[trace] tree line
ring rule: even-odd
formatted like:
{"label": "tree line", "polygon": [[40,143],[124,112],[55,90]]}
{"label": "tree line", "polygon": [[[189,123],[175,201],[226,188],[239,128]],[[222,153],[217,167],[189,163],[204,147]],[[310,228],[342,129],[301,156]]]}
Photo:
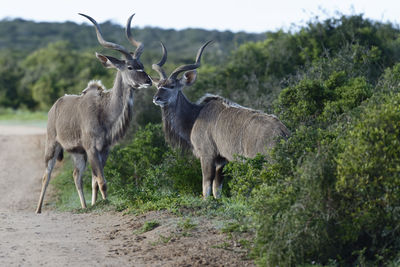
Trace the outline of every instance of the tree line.
{"label": "tree line", "polygon": [[[83,90],[90,79],[103,79],[106,85],[111,86],[113,74],[111,71],[104,70],[96,60],[94,55],[95,51],[103,52],[104,48],[99,46],[92,26],[87,24],[76,24],[71,22],[59,23],[37,23],[20,19],[0,21],[0,105],[5,107],[47,110],[57,98],[67,93],[71,94],[78,93]],[[166,44],[170,53],[168,62],[171,67],[184,62],[190,62],[197,47],[201,45],[204,40],[210,39],[214,40],[215,44],[207,56],[209,61],[215,64],[225,61],[230,52],[245,42],[266,39],[264,34],[233,33],[228,31],[223,32],[198,29],[188,29],[180,31],[146,27],[142,29],[133,28],[134,37],[145,44],[145,51],[142,60],[148,69],[161,55],[160,40]],[[106,21],[101,26],[104,34],[108,40],[130,47],[128,41],[123,38],[123,27]]]}

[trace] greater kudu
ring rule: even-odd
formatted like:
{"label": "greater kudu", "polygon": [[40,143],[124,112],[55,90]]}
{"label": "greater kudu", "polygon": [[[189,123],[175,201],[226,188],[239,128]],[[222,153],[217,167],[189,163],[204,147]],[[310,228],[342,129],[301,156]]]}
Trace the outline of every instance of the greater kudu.
{"label": "greater kudu", "polygon": [[144,70],[139,58],[143,50],[143,45],[132,38],[130,26],[133,15],[129,17],[126,27],[126,35],[131,44],[137,47],[134,53],[130,53],[125,47],[104,40],[99,26],[95,20],[89,16],[80,13],[94,24],[99,43],[104,47],[119,51],[125,59],[122,60],[96,53],[96,56],[105,67],[118,69],[112,90],[105,90],[99,81],[91,81],[81,95],[66,95],[58,99],[48,113],[47,134],[45,153],[46,170],[42,180],[42,188],[36,212],[40,214],[44,197],[56,159],[61,160],[63,156],[63,150],[70,152],[74,162],[73,176],[80,200],[82,208],[87,208],[82,188],[82,176],[88,159],[92,169],[92,206],[96,201],[99,187],[103,199],[106,199],[106,181],[104,177],[103,170],[109,153],[110,147],[124,135],[132,118],[133,94],[136,89],[145,88],[152,84],[151,80]]}
{"label": "greater kudu", "polygon": [[[180,66],[172,72],[168,79],[162,67],[167,58],[167,52],[165,47],[161,42],[163,57],[157,64],[153,64],[152,68],[160,74],[160,80],[152,82],[157,85],[158,90],[152,101],[161,107],[162,113],[163,127],[167,141],[173,145],[193,151],[194,155],[199,158],[201,162],[203,181],[203,198],[208,197],[211,193],[211,188],[215,199],[220,196],[223,178],[222,171],[225,164],[234,159],[234,155],[241,155],[247,157],[254,157],[258,153],[266,153],[268,149],[274,146],[280,137],[286,138],[290,135],[288,130],[285,126],[276,116],[263,113],[252,109],[246,108],[216,95],[206,95],[196,103],[191,103],[182,92],[182,87],[191,85],[195,82],[197,75],[196,69],[200,66],[200,61],[203,50],[210,42],[206,42],[199,50],[194,64]],[[178,74],[185,72],[182,77],[178,79]]]}

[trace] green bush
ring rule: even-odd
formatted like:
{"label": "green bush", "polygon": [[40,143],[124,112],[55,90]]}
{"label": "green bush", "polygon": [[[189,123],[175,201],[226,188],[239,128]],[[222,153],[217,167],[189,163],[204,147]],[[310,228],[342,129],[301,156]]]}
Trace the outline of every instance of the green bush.
{"label": "green bush", "polygon": [[80,53],[72,49],[72,44],[65,41],[58,41],[35,51],[25,58],[20,64],[23,65],[24,73],[19,85],[22,91],[31,96],[41,110],[48,110],[58,98],[66,94],[79,94],[86,87],[88,82],[93,79],[99,79],[103,76],[103,81],[110,87],[109,79],[113,77],[115,71],[107,70],[97,61],[94,54],[90,53]]}
{"label": "green bush", "polygon": [[336,189],[342,196],[341,205],[345,215],[343,222],[343,240],[354,242],[367,258],[376,260],[380,257],[385,258],[394,252],[391,248],[400,249],[399,237],[400,233],[399,225],[400,217],[400,93],[389,95],[383,99],[381,104],[368,106],[360,119],[343,140],[341,144],[343,151],[337,155],[337,176]]}
{"label": "green bush", "polygon": [[[229,182],[230,193],[240,202],[244,202],[248,209],[246,216],[252,216],[250,228],[255,228],[257,234],[253,253],[262,266],[288,266],[313,262],[326,263],[335,256],[338,251],[330,235],[334,232],[335,202],[334,182],[335,164],[333,159],[336,149],[338,130],[334,132],[302,126],[294,132],[289,140],[280,142],[274,150],[267,157],[260,155],[253,159],[242,159],[228,164],[225,173],[232,178]],[[320,147],[314,147],[316,142],[320,142]]]}
{"label": "green bush", "polygon": [[400,92],[400,63],[397,63],[397,64],[392,67],[394,68],[387,68],[382,76],[382,77],[379,82],[377,87],[379,90],[379,92],[381,92],[385,94],[390,93]]}
{"label": "green bush", "polygon": [[143,184],[143,180],[145,180],[148,169],[155,165],[159,165],[168,151],[168,148],[164,140],[164,136],[160,125],[155,125],[149,124],[144,128],[137,131],[131,142],[122,146],[120,145],[113,148],[105,167],[105,176],[109,182],[110,193],[117,195],[123,199],[132,200],[140,190],[140,185]]}
{"label": "green bush", "polygon": [[[290,82],[289,86],[282,90],[274,104],[276,114],[279,114],[281,118],[289,128],[295,129],[302,125],[308,126],[322,123],[321,126],[325,127],[335,122],[338,117],[343,113],[351,110],[359,105],[371,96],[373,92],[370,81],[376,81],[367,70],[375,65],[379,58],[379,53],[373,48],[369,49],[358,46],[346,46],[335,55],[322,58],[298,73]],[[358,59],[362,56],[363,60]]]}
{"label": "green bush", "polygon": [[[168,147],[164,140],[164,134],[160,124],[149,124],[145,127],[140,129],[136,132],[132,141],[122,146],[116,146],[112,151],[105,167],[105,174],[109,182],[110,194],[116,196],[126,207],[139,207],[147,204],[152,206],[152,208],[165,208],[181,195],[199,196],[201,192],[201,171],[199,161],[190,155],[185,155]],[[163,202],[166,199],[170,199],[163,204],[157,201]]]}
{"label": "green bush", "polygon": [[[292,139],[282,146],[278,146],[273,154],[274,163],[265,165],[265,169],[262,173],[264,182],[260,187],[253,191],[251,200],[255,226],[257,230],[256,246],[254,252],[262,265],[271,266],[294,266],[300,264],[308,264],[314,263],[326,264],[337,255],[341,253],[341,245],[336,242],[335,232],[336,206],[337,194],[333,191],[335,178],[335,163],[333,159],[336,152],[337,134],[320,130],[316,132],[312,129],[304,129],[294,133]],[[315,141],[320,143],[319,147],[305,151],[296,160],[292,153],[293,149],[302,149],[304,144],[296,143],[299,139],[308,142]]]}
{"label": "green bush", "polygon": [[[253,252],[259,263],[264,266],[294,266],[300,264],[383,264],[385,257],[392,259],[399,243],[395,238],[398,234],[395,224],[398,220],[399,178],[394,175],[398,170],[397,139],[400,135],[397,131],[400,112],[398,98],[384,96],[382,87],[395,88],[394,84],[398,83],[397,66],[387,71],[375,88],[355,60],[343,60],[346,51],[332,58],[314,62],[308,70],[304,70],[292,84],[282,91],[276,103],[277,111],[292,130],[292,134],[288,141],[280,143],[270,154],[267,160],[250,159],[229,163],[226,173],[232,177],[229,183],[230,194],[247,203],[251,210],[252,222],[257,234]],[[386,175],[379,167],[384,163],[392,172],[392,177],[387,179],[387,183],[379,176],[373,177],[370,169],[362,170],[379,158],[373,166],[377,174]],[[375,148],[365,146],[362,135],[375,133],[376,137],[368,143]],[[381,206],[386,197],[392,201],[389,206]],[[340,181],[345,168],[346,172],[346,183]],[[390,98],[391,104],[382,104]],[[366,156],[361,153],[362,148],[365,153],[371,153]],[[357,180],[358,175],[367,180]],[[367,200],[375,195],[374,201]]]}
{"label": "green bush", "polygon": [[230,195],[238,200],[245,200],[249,198],[253,190],[258,187],[263,183],[260,174],[263,170],[263,166],[266,161],[264,155],[259,154],[255,158],[249,159],[242,157],[237,157],[235,161],[229,162],[224,168],[224,175],[228,177],[226,177],[224,183],[229,184],[223,188],[225,195]]}

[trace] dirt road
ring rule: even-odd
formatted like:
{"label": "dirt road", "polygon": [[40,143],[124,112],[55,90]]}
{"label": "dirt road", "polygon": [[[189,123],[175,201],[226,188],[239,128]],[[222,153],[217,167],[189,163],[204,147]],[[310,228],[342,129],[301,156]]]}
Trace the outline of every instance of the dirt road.
{"label": "dirt road", "polygon": [[[42,214],[38,215],[34,213],[40,190],[43,170],[44,129],[24,126],[0,126],[0,266],[205,266],[253,266],[253,262],[243,259],[244,251],[233,237],[229,239],[204,218],[196,217],[192,222],[194,226],[185,230],[179,224],[184,220],[166,212],[153,212],[139,216],[125,215],[114,212],[78,214],[58,212],[45,206]],[[135,231],[149,220],[157,220],[161,225],[150,232],[139,234]]]}

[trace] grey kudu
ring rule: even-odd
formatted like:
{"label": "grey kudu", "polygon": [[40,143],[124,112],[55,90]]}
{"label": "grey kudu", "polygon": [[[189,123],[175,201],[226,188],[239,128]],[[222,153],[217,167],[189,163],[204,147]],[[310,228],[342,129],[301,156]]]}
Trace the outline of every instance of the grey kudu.
{"label": "grey kudu", "polygon": [[[220,197],[222,186],[223,176],[222,171],[225,164],[234,159],[234,155],[241,155],[247,157],[254,157],[258,153],[265,154],[267,150],[274,146],[279,138],[285,138],[289,137],[289,131],[285,126],[276,116],[263,113],[252,109],[246,108],[216,95],[206,95],[196,103],[191,103],[182,92],[183,86],[190,86],[195,82],[197,75],[196,69],[200,67],[200,61],[203,50],[211,42],[206,42],[198,51],[195,63],[181,66],[174,70],[168,79],[162,67],[167,58],[167,52],[165,46],[161,43],[163,54],[162,59],[151,67],[161,76],[159,81],[153,81],[158,90],[153,98],[153,102],[161,107],[162,111],[163,128],[166,140],[173,145],[184,149],[191,150],[201,162],[203,185],[202,190],[204,199],[212,194],[216,198]],[[181,79],[177,76],[184,71]]]}
{"label": "grey kudu", "polygon": [[125,47],[104,40],[99,26],[95,20],[89,16],[80,13],[94,24],[98,41],[103,47],[119,51],[124,56],[122,60],[96,53],[96,56],[103,66],[109,68],[115,68],[117,72],[112,90],[105,90],[100,82],[91,81],[81,95],[66,95],[58,99],[48,113],[47,134],[45,153],[45,164],[46,168],[42,181],[42,187],[36,213],[41,213],[43,200],[55,162],[63,158],[63,149],[71,154],[74,164],[73,176],[80,200],[82,208],[87,208],[82,188],[82,176],[88,160],[92,168],[92,206],[96,201],[99,188],[103,199],[107,198],[107,189],[103,171],[111,146],[125,134],[131,120],[133,103],[133,94],[136,89],[149,87],[152,83],[150,78],[144,70],[139,58],[143,50],[143,44],[135,40],[131,34],[130,26],[133,15],[129,17],[125,30],[126,36],[132,45],[136,47],[135,53],[130,53]]}

